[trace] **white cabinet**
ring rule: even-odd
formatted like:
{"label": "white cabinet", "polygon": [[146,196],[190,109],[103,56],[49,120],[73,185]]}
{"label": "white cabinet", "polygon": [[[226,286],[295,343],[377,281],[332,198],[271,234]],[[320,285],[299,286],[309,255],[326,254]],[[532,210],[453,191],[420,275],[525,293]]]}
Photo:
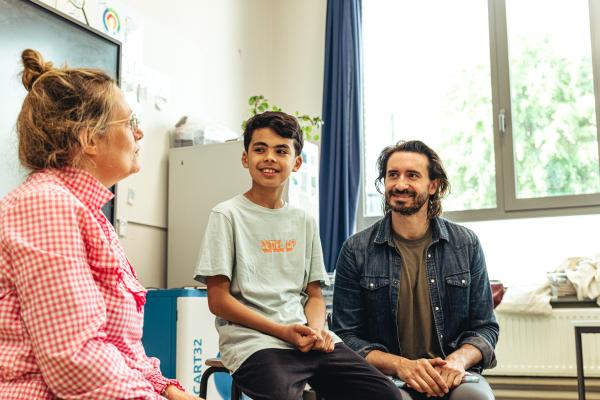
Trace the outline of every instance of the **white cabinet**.
{"label": "white cabinet", "polygon": [[249,173],[240,163],[244,144],[240,141],[170,149],[169,154],[168,231],[168,254],[167,287],[172,288],[188,286],[196,286],[200,284],[192,278],[201,242],[211,209],[217,204],[246,191],[251,187],[251,179]]}

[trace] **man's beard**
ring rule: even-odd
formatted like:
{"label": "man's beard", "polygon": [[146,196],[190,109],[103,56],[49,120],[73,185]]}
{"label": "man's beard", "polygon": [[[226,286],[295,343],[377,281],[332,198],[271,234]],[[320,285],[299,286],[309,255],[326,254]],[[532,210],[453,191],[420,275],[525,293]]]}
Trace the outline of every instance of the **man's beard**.
{"label": "man's beard", "polygon": [[[389,209],[402,215],[408,216],[416,214],[427,202],[429,197],[428,194],[424,193],[417,194],[417,192],[408,189],[402,190],[397,190],[393,189],[386,193],[386,204],[388,205]],[[412,206],[401,206],[396,204],[392,204],[390,200],[392,195],[404,195],[402,194],[409,195],[413,198]]]}

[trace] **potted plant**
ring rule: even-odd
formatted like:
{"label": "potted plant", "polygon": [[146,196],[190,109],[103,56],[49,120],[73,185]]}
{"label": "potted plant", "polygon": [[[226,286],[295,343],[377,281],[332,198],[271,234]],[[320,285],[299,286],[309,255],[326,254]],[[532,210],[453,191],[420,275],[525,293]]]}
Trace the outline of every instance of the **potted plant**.
{"label": "potted plant", "polygon": [[[320,138],[319,131],[323,124],[323,120],[318,116],[313,117],[306,114],[301,114],[296,111],[293,114],[298,120],[304,136],[305,140],[316,142],[318,142]],[[282,109],[275,105],[270,105],[268,100],[262,95],[250,96],[248,100],[250,117],[266,111],[282,111]],[[247,120],[243,120],[241,127],[244,130]]]}

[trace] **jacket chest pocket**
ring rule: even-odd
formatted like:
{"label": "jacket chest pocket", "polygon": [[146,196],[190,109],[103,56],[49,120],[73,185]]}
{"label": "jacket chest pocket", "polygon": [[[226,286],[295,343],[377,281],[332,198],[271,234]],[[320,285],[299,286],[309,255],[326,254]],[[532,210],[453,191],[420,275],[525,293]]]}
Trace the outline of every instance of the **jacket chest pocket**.
{"label": "jacket chest pocket", "polygon": [[471,277],[468,271],[444,277],[445,279],[448,302],[453,313],[458,313],[459,316],[464,316],[468,315],[470,296]]}
{"label": "jacket chest pocket", "polygon": [[368,326],[379,326],[385,319],[385,313],[390,311],[390,297],[389,293],[390,287],[390,281],[388,277],[361,277],[360,282],[361,289],[363,300],[363,304],[366,311],[366,316],[369,321]]}
{"label": "jacket chest pocket", "polygon": [[361,277],[360,284],[363,289],[369,293],[377,291],[383,288],[389,288],[389,278],[385,277]]}

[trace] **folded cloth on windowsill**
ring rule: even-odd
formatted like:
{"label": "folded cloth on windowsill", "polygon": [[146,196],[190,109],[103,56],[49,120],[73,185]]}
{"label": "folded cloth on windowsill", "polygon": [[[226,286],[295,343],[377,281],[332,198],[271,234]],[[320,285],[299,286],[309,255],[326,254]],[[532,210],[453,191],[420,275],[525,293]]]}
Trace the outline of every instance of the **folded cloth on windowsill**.
{"label": "folded cloth on windowsill", "polygon": [[600,305],[600,255],[595,258],[597,259],[593,259],[582,257],[569,258],[563,262],[557,271],[564,271],[570,281],[576,289],[577,299],[581,301],[589,299],[596,300],[597,304]]}
{"label": "folded cloth on windowsill", "polygon": [[[511,285],[507,290],[501,303],[495,310],[499,312],[510,313],[536,314],[541,315],[550,314],[552,310],[550,303],[551,297],[551,285],[549,280],[543,283],[523,285]],[[575,289],[579,301],[591,299],[596,301],[600,307],[600,254],[593,259],[582,257],[575,257],[566,259],[556,270],[552,271],[549,275],[557,273],[564,273],[569,281]]]}
{"label": "folded cloth on windowsill", "polygon": [[511,285],[506,291],[501,303],[496,309],[497,312],[504,313],[514,313],[527,314],[546,315],[551,314],[552,308],[550,304],[551,296],[551,290],[549,282],[541,284]]}

